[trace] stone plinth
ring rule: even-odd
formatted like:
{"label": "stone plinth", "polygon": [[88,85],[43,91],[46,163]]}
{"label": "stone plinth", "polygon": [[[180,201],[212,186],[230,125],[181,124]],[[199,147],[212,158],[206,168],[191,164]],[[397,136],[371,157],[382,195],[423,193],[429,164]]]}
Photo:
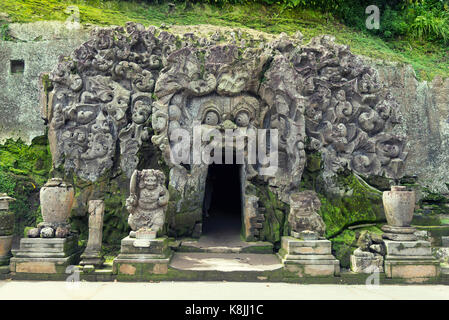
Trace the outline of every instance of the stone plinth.
{"label": "stone plinth", "polygon": [[331,254],[331,242],[328,240],[304,240],[291,237],[282,237],[282,247],[279,254],[286,270],[297,273],[300,276],[330,276],[339,275],[340,270],[339,261]]}
{"label": "stone plinth", "polygon": [[67,238],[23,238],[20,242],[20,249],[12,251],[13,255],[10,262],[10,268],[11,272],[20,273],[43,273],[48,274],[61,273],[65,273],[68,266],[77,264],[79,256],[78,237],[74,235]]}
{"label": "stone plinth", "polygon": [[142,239],[132,238],[128,236],[121,241],[121,250],[119,256],[114,260],[113,267],[113,272],[116,274],[121,275],[141,277],[152,274],[165,274],[168,270],[168,265],[173,254],[168,246],[168,239],[164,237],[153,239]]}
{"label": "stone plinth", "polygon": [[354,253],[350,257],[350,264],[352,272],[360,273],[364,273],[371,274],[375,272],[384,272],[383,264],[384,260],[382,256],[371,252],[362,251],[360,248],[354,251]]}
{"label": "stone plinth", "polygon": [[7,265],[9,264],[9,261],[11,256],[11,252],[10,252],[12,244],[13,238],[13,236],[0,236],[0,266]]}
{"label": "stone plinth", "polygon": [[385,240],[386,253],[385,262],[385,269],[386,277],[391,278],[402,278],[416,280],[418,281],[433,278],[439,276],[439,262],[432,255],[430,242],[426,241],[395,241]]}

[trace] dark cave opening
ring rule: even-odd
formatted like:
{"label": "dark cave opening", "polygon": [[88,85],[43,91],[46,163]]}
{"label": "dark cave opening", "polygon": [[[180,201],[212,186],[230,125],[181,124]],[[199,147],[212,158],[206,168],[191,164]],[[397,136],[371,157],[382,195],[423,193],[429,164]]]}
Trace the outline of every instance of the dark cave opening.
{"label": "dark cave opening", "polygon": [[208,173],[206,181],[206,187],[203,208],[203,235],[223,235],[227,237],[233,235],[240,235],[242,222],[241,213],[242,208],[241,201],[242,195],[240,174],[241,170],[241,165],[235,164],[211,164],[208,169]]}

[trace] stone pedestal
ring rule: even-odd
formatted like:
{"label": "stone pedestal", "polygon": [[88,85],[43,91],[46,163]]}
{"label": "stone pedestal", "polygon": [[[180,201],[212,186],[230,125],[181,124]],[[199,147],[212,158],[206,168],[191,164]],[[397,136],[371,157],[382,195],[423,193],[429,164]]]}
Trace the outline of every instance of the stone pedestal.
{"label": "stone pedestal", "polygon": [[350,264],[352,272],[360,273],[364,273],[371,274],[375,272],[384,272],[383,263],[384,265],[384,260],[381,255],[370,252],[363,251],[358,248],[354,252],[350,257]]}
{"label": "stone pedestal", "polygon": [[382,236],[384,239],[398,241],[414,241],[418,240],[417,236],[415,235],[416,229],[412,227],[397,227],[386,225],[385,225],[381,227],[384,232]]}
{"label": "stone pedestal", "polygon": [[168,270],[168,265],[172,256],[172,252],[168,246],[168,239],[164,237],[152,239],[144,238],[132,238],[128,236],[121,241],[121,250],[119,256],[113,261],[113,272],[118,275],[123,275],[141,277],[153,274],[165,274]]}
{"label": "stone pedestal", "polygon": [[7,265],[9,264],[9,261],[11,256],[11,252],[10,252],[12,244],[13,238],[13,236],[0,236],[0,266]]}
{"label": "stone pedestal", "polygon": [[20,249],[12,251],[13,255],[10,262],[10,268],[11,272],[20,273],[41,273],[45,274],[66,273],[66,268],[70,265],[77,265],[79,257],[78,237],[76,235],[72,235],[67,238],[23,238],[20,242]]}
{"label": "stone pedestal", "polygon": [[432,255],[430,242],[426,241],[397,241],[385,240],[386,255],[385,260],[385,272],[387,278],[398,278],[413,279],[418,281],[433,278],[439,276],[439,262]]}
{"label": "stone pedestal", "polygon": [[291,237],[282,237],[282,247],[279,254],[286,270],[297,273],[300,276],[330,276],[339,275],[340,271],[339,261],[331,254],[331,242],[328,240],[304,240]]}

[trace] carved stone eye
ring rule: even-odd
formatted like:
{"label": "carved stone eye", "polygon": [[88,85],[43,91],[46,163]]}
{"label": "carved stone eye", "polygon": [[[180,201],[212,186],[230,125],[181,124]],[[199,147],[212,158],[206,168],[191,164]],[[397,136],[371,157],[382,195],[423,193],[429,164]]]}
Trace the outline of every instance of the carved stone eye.
{"label": "carved stone eye", "polygon": [[238,126],[243,127],[247,127],[249,124],[250,119],[248,113],[244,111],[240,111],[235,118],[235,121]]}
{"label": "carved stone eye", "polygon": [[205,116],[204,121],[205,124],[210,125],[217,125],[219,122],[219,117],[217,113],[218,112],[212,111],[208,111]]}

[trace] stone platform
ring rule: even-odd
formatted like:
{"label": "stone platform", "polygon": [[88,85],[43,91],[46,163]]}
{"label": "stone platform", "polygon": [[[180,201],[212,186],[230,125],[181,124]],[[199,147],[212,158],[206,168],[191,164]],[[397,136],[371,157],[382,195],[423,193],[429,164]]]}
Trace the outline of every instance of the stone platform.
{"label": "stone platform", "polygon": [[13,257],[10,261],[10,269],[12,273],[26,273],[49,274],[65,274],[68,266],[77,264],[81,253],[78,246],[78,236],[73,235],[68,238],[22,238],[20,241],[20,248],[17,250],[12,250]]}
{"label": "stone platform", "polygon": [[246,242],[239,239],[233,239],[224,243],[222,242],[217,242],[211,237],[203,236],[198,240],[182,240],[179,247],[175,250],[178,252],[220,253],[252,253],[269,254],[273,254],[273,243],[258,241],[260,242]]}
{"label": "stone platform", "polygon": [[167,238],[145,239],[130,238],[129,236],[121,240],[121,249],[120,253],[113,263],[113,273],[118,275],[131,276],[136,278],[140,278],[152,274],[166,274],[168,270],[168,265],[172,256],[172,252],[169,247]]}
{"label": "stone platform", "polygon": [[170,263],[170,267],[177,270],[196,271],[217,271],[222,272],[245,271],[252,271],[256,272],[267,271],[272,271],[282,269],[283,266],[276,255],[272,254],[256,254],[210,253],[175,253],[171,262]]}
{"label": "stone platform", "polygon": [[385,266],[386,278],[400,278],[409,279],[412,281],[421,281],[438,277],[440,272],[439,263],[432,255],[430,242],[426,241],[398,241],[384,240],[386,249]]}
{"label": "stone platform", "polygon": [[299,277],[308,276],[339,276],[340,270],[339,261],[332,255],[331,248],[331,242],[328,240],[303,240],[291,237],[282,237],[281,251],[280,249],[279,254],[286,270],[288,271],[297,273]]}

